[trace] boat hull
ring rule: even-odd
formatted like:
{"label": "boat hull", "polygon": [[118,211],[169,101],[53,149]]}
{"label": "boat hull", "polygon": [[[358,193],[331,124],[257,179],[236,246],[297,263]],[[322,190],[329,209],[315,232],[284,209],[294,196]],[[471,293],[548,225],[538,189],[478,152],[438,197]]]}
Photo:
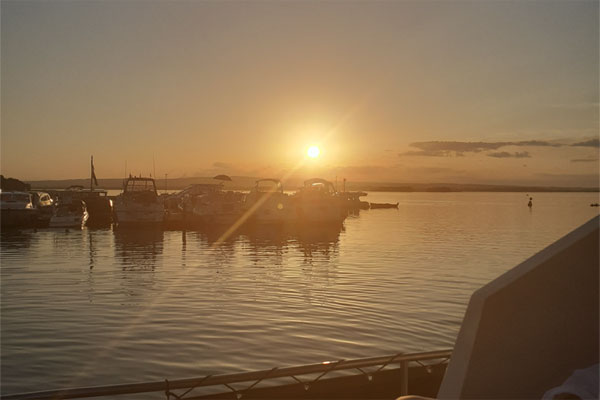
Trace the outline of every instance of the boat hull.
{"label": "boat hull", "polygon": [[347,215],[347,210],[343,208],[341,204],[334,199],[330,200],[304,201],[298,201],[296,207],[297,221],[300,223],[342,223]]}
{"label": "boat hull", "polygon": [[164,219],[164,210],[162,205],[157,203],[140,204],[134,203],[128,203],[115,202],[115,213],[117,222],[119,226],[128,225],[159,225],[163,223]]}
{"label": "boat hull", "polygon": [[78,215],[53,216],[49,222],[49,228],[80,228],[84,226],[90,215],[86,212],[84,214]]}
{"label": "boat hull", "polygon": [[297,216],[295,210],[295,202],[289,197],[282,193],[252,193],[247,197],[243,213],[247,216],[246,221],[252,224],[284,224],[296,222]]}
{"label": "boat hull", "polygon": [[107,225],[111,223],[113,218],[113,205],[112,200],[105,196],[89,196],[83,199],[86,203],[89,215],[89,218],[86,225]]}
{"label": "boat hull", "polygon": [[37,212],[33,209],[2,209],[0,217],[1,226],[3,229],[10,228],[30,228],[35,226],[37,219]]}

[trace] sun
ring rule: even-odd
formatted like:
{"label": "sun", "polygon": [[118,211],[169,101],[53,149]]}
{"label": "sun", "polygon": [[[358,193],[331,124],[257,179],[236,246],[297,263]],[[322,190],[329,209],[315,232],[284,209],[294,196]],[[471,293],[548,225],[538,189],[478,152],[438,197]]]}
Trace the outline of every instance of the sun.
{"label": "sun", "polygon": [[308,157],[312,158],[316,158],[319,156],[320,152],[320,150],[318,146],[312,145],[307,149],[307,153]]}

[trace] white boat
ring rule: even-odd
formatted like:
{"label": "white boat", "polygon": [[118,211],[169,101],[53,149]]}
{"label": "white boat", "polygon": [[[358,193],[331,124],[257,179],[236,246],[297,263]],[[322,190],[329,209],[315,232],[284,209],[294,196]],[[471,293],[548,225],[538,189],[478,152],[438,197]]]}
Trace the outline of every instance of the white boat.
{"label": "white boat", "polygon": [[81,200],[74,200],[69,203],[59,203],[56,208],[54,213],[50,219],[49,223],[49,227],[54,228],[80,228],[84,226],[89,217],[89,216],[85,202]]}
{"label": "white boat", "polygon": [[109,198],[107,190],[101,189],[93,189],[91,190],[71,187],[70,189],[50,191],[52,196],[58,198],[58,202],[70,202],[74,200],[82,200],[86,203],[86,207],[89,215],[88,226],[91,224],[97,225],[108,225],[112,222],[113,216],[113,201]]}
{"label": "white boat", "polygon": [[185,209],[191,209],[192,219],[206,225],[231,225],[238,221],[243,214],[244,198],[245,197],[243,193],[231,191],[223,191],[223,184],[201,184],[193,187],[196,194],[187,198],[185,204]]}
{"label": "white boat", "polygon": [[338,195],[332,183],[326,180],[318,178],[314,178],[304,182],[304,186],[294,196],[297,217],[299,222],[316,223],[341,223],[347,215],[347,211],[345,205],[345,200]]}
{"label": "white boat", "polygon": [[261,179],[256,182],[255,188],[246,196],[244,207],[245,213],[248,221],[261,224],[276,224],[294,222],[296,219],[296,215],[294,201],[291,197],[284,193],[280,180],[276,179]]}
{"label": "white boat", "polygon": [[51,218],[54,214],[55,210],[55,203],[49,193],[36,191],[31,191],[29,192],[32,196],[32,200],[34,207],[36,211],[36,221],[38,225],[43,227],[48,225]]}
{"label": "white boat", "polygon": [[120,226],[131,225],[159,225],[163,223],[164,219],[164,205],[159,200],[154,179],[146,177],[133,177],[131,176],[124,181],[123,193],[117,197],[114,203],[114,208],[117,221]]}
{"label": "white boat", "polygon": [[0,191],[0,202],[1,216],[0,220],[3,228],[19,228],[32,227],[35,222],[37,214],[32,201],[32,196],[30,193],[15,191]]}

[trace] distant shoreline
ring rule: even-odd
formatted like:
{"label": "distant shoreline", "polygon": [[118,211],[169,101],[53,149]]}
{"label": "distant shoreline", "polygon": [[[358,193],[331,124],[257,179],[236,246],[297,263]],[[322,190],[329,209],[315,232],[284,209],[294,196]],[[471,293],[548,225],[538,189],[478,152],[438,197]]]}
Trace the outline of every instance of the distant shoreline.
{"label": "distant shoreline", "polygon": [[[382,182],[378,183],[366,182],[346,182],[346,191],[395,192],[436,192],[440,193],[449,192],[536,192],[599,192],[600,188],[577,187],[541,186],[474,184],[438,183],[392,183]],[[156,180],[157,190],[180,190],[192,184],[223,183],[226,190],[250,190],[258,178],[252,177],[232,177],[232,181],[225,182],[217,181],[211,178],[195,177],[193,178],[178,178],[165,180],[160,178]],[[70,186],[80,185],[85,189],[89,189],[90,183],[89,179],[48,180],[26,181],[34,189],[64,189]],[[95,187],[110,190],[118,190],[122,188],[123,179],[117,178],[98,179],[99,186]],[[289,180],[284,185],[285,190],[293,190],[302,186],[302,180]],[[337,186],[338,190],[343,190],[343,184],[338,181]]]}

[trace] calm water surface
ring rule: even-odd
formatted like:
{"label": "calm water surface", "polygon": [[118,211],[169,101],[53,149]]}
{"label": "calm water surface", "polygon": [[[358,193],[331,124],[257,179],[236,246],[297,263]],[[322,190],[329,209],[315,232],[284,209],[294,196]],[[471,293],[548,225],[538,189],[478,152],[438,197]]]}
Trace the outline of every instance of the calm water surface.
{"label": "calm water surface", "polygon": [[1,384],[3,394],[75,386],[110,384],[231,372],[340,359],[452,348],[470,295],[476,289],[598,214],[589,204],[598,202],[598,193],[534,193],[534,208],[529,210],[525,193],[370,193],[367,201],[400,203],[398,210],[369,210],[348,218],[341,229],[249,229],[216,246],[219,233],[189,231],[45,230],[1,234]]}

